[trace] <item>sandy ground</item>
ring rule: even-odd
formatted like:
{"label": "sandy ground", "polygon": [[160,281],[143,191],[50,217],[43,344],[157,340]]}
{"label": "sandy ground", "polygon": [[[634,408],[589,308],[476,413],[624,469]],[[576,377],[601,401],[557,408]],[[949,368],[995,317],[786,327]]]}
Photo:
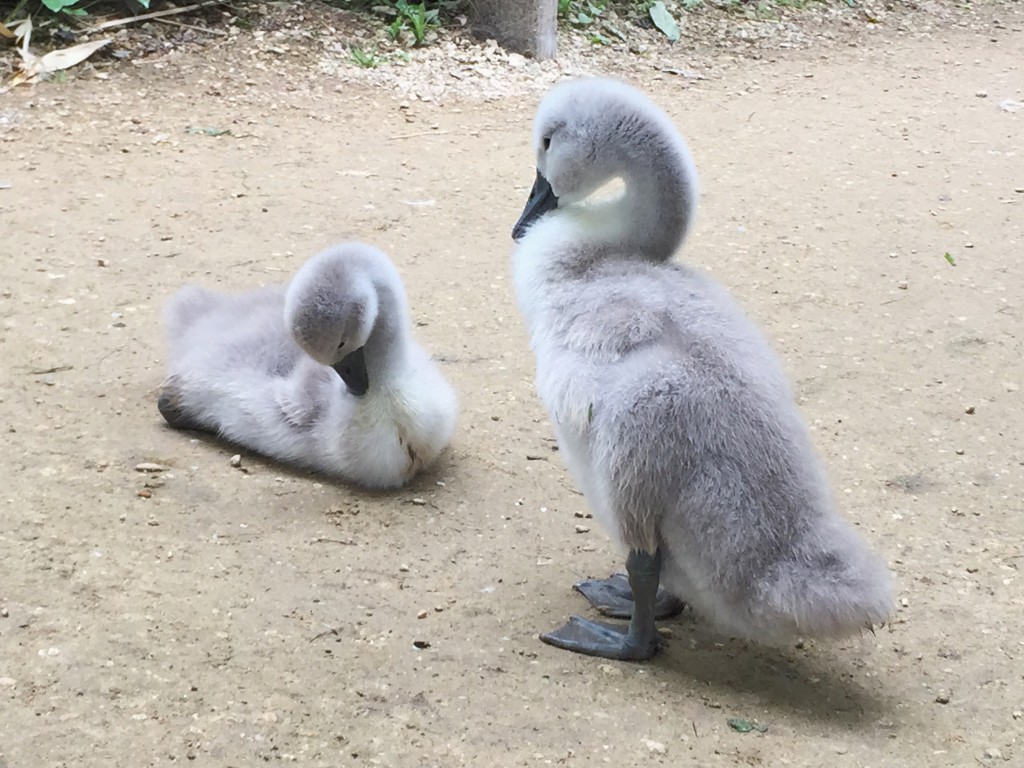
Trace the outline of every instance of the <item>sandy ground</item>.
{"label": "sandy ground", "polygon": [[[544,647],[536,635],[587,609],[571,583],[622,567],[601,531],[575,532],[587,508],[552,449],[552,433],[532,388],[533,363],[509,290],[510,231],[532,178],[528,128],[537,97],[530,93],[490,105],[467,99],[404,106],[387,90],[307,76],[289,82],[244,61],[226,74],[222,49],[185,54],[161,69],[125,66],[103,81],[86,78],[14,91],[0,102],[2,265],[0,308],[0,427],[4,433],[0,536],[0,766],[244,766],[281,761],[313,766],[691,765],[696,766],[1024,766],[1024,591],[1022,585],[1024,382],[1020,259],[1024,242],[1024,114],[1002,100],[1024,101],[1024,19],[1019,10],[927,36],[882,31],[861,40],[734,63],[703,80],[666,74],[641,80],[690,138],[705,191],[697,227],[682,257],[722,279],[766,328],[786,362],[845,511],[889,560],[899,581],[896,619],[873,636],[768,650],[718,637],[687,613],[672,623],[668,649],[651,664],[606,663]],[[242,470],[228,464],[233,449],[166,429],[154,406],[162,371],[161,301],[186,280],[233,290],[282,280],[315,250],[346,236],[370,240],[392,253],[407,283],[420,334],[462,393],[463,411],[455,442],[436,472],[399,494],[368,495],[244,455]],[[754,720],[767,731],[735,732],[728,718]],[[221,136],[185,132],[186,126],[232,130]],[[162,473],[139,472],[142,461],[166,466]]]}

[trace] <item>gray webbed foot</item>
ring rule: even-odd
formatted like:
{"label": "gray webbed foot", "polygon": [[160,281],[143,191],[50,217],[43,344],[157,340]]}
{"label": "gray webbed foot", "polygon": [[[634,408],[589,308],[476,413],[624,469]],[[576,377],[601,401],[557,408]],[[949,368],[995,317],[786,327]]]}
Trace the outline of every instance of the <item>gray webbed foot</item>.
{"label": "gray webbed foot", "polygon": [[[612,618],[631,619],[634,609],[633,595],[626,573],[615,573],[607,579],[596,579],[582,581],[574,585],[574,589],[582,594],[601,614]],[[671,618],[680,614],[685,608],[685,602],[668,593],[664,588],[659,587],[656,594],[654,609],[655,619]]]}
{"label": "gray webbed foot", "polygon": [[[644,660],[653,657],[660,647],[660,640],[655,621],[656,597],[658,593],[661,565],[661,550],[650,553],[640,550],[631,550],[626,561],[627,573],[625,591],[629,595],[630,619],[628,627],[618,626],[572,617],[568,624],[555,631],[541,636],[543,642],[567,650],[588,655],[619,660]],[[612,576],[610,589],[618,592],[617,600],[623,602],[623,589]]]}
{"label": "gray webbed foot", "polygon": [[169,426],[175,429],[199,431],[209,431],[209,429],[188,412],[182,405],[177,391],[173,386],[165,385],[158,396],[157,405],[159,411]]}
{"label": "gray webbed foot", "polygon": [[539,637],[545,643],[566,650],[587,655],[617,660],[644,660],[652,658],[657,652],[660,646],[660,639],[656,632],[652,635],[639,638],[632,638],[627,625],[620,626],[590,621],[573,615],[565,626]]}

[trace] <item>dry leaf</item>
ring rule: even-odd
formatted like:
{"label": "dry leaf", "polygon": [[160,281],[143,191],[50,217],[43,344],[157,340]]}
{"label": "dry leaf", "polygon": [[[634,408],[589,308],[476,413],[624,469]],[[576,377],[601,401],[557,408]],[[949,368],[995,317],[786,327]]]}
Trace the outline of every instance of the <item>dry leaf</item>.
{"label": "dry leaf", "polygon": [[24,55],[28,53],[28,47],[30,40],[33,26],[30,16],[14,26],[13,32],[15,39],[21,42],[19,50]]}
{"label": "dry leaf", "polygon": [[37,73],[42,74],[67,69],[80,63],[101,48],[113,41],[110,37],[105,39],[83,43],[63,49],[52,51],[37,59],[39,68]]}
{"label": "dry leaf", "polygon": [[28,50],[32,27],[31,20],[27,19],[15,28],[14,32],[21,42],[18,50],[23,60],[20,69],[0,92],[4,92],[23,82],[31,82],[44,74],[64,70],[79,64],[101,48],[112,42],[111,38],[83,43],[50,52],[41,57],[35,55]]}

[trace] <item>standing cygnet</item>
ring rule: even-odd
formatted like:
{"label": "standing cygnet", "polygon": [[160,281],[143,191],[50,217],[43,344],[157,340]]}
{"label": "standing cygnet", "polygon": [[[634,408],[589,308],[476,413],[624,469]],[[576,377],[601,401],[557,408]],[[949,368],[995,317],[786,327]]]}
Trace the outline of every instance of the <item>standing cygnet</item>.
{"label": "standing cygnet", "polygon": [[[696,174],[689,150],[666,115],[637,90],[616,81],[590,78],[555,86],[541,103],[534,126],[537,178],[528,203],[513,231],[515,286],[537,361],[536,386],[553,422],[562,455],[597,517],[627,553],[626,575],[576,586],[603,614],[631,618],[628,628],[574,618],[565,626],[541,638],[547,643],[586,654],[621,659],[648,659],[659,647],[655,619],[678,611],[683,600],[723,631],[759,641],[776,641],[792,636],[839,636],[869,628],[889,617],[892,599],[889,571],[834,508],[827,482],[780,364],[764,338],[722,288],[695,270],[669,260],[688,232],[698,195]],[[616,177],[625,184],[619,198],[587,203],[587,198]]]}
{"label": "standing cygnet", "polygon": [[169,356],[168,375],[158,400],[159,410],[171,426],[213,432],[228,440],[287,463],[325,472],[369,488],[391,488],[403,485],[438,456],[452,436],[457,413],[457,398],[435,363],[413,339],[408,307],[400,276],[386,255],[372,246],[354,242],[335,245],[310,259],[286,286],[274,286],[243,294],[225,295],[187,286],[170,299],[165,311]]}

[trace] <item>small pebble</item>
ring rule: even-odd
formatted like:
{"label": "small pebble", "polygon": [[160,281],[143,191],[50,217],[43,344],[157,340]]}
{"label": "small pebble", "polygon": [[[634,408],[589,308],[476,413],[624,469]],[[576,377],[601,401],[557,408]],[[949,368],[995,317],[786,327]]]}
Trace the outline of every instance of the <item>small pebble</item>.
{"label": "small pebble", "polygon": [[969,406],[965,409],[965,413],[969,415],[973,415],[975,412],[975,407],[973,406]]}
{"label": "small pebble", "polygon": [[658,627],[657,631],[660,636],[666,638],[673,638],[674,634],[671,628],[667,627]]}
{"label": "small pebble", "polygon": [[903,281],[899,281],[897,284],[898,289],[903,290],[907,290],[908,288],[908,282],[904,280]]}
{"label": "small pebble", "polygon": [[242,467],[242,459],[240,454],[236,454],[231,457],[229,461],[231,467],[238,468]]}
{"label": "small pebble", "polygon": [[985,749],[983,754],[985,758],[990,759],[1002,759],[1002,754],[1000,749],[994,747],[990,747]]}
{"label": "small pebble", "polygon": [[597,667],[601,672],[608,676],[619,677],[623,676],[623,672],[619,667],[608,664],[602,664]]}
{"label": "small pebble", "polygon": [[144,488],[137,491],[137,496],[143,498],[147,499],[152,497],[152,492],[148,489]]}
{"label": "small pebble", "polygon": [[1,608],[0,609],[0,617],[5,618],[9,617],[9,610],[5,607]]}
{"label": "small pebble", "polygon": [[955,451],[956,455],[964,455],[965,452],[964,449],[956,449]]}
{"label": "small pebble", "polygon": [[409,572],[410,568],[409,565],[403,563],[402,565],[401,563],[398,570],[401,572]]}
{"label": "small pebble", "polygon": [[975,96],[979,98],[984,98],[988,95],[987,91],[983,90],[980,90],[976,91]]}
{"label": "small pebble", "polygon": [[431,647],[431,642],[424,640],[414,640],[413,643],[414,647],[421,649],[426,649]]}
{"label": "small pebble", "polygon": [[575,525],[575,533],[581,534],[586,533],[590,531],[590,527],[583,525]]}
{"label": "small pebble", "polygon": [[12,678],[8,677],[0,677],[0,686],[6,687],[10,687],[16,685],[16,680]]}
{"label": "small pebble", "polygon": [[643,743],[652,754],[666,754],[667,749],[665,744],[649,739],[642,739]]}
{"label": "small pebble", "polygon": [[1015,710],[1012,714],[1013,719],[1018,720],[1024,718],[1024,712],[1023,712],[1019,710]]}
{"label": "small pebble", "polygon": [[966,571],[971,574],[976,573],[979,571],[979,567],[975,565],[971,565],[966,567]]}
{"label": "small pebble", "polygon": [[422,506],[426,505],[426,501],[424,499],[416,497],[411,500],[411,503],[418,506]]}
{"label": "small pebble", "polygon": [[161,472],[166,470],[165,466],[156,463],[148,462],[143,462],[135,466],[135,470],[138,472],[149,473]]}
{"label": "small pebble", "polygon": [[949,703],[950,697],[948,693],[941,692],[934,698],[936,703],[945,705]]}
{"label": "small pebble", "polygon": [[424,619],[428,616],[428,611],[424,610],[420,610],[417,614],[417,619]]}

